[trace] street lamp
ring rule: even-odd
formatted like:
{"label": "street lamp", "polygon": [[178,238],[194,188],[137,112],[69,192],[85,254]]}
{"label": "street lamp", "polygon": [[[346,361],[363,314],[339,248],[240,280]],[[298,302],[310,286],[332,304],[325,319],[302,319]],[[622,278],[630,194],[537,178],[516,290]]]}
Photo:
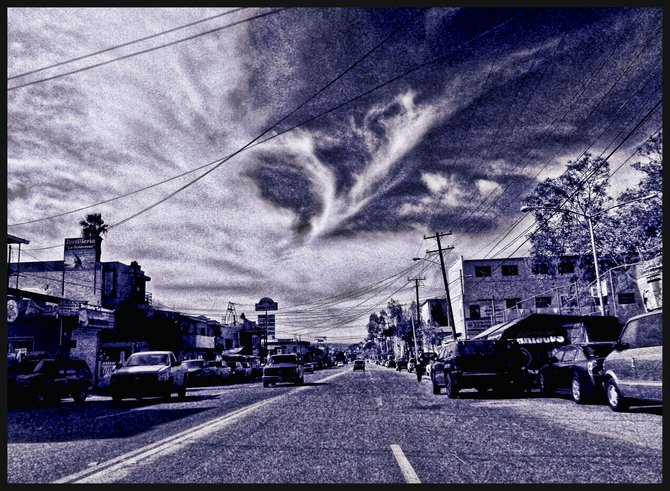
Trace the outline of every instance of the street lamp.
{"label": "street lamp", "polygon": [[569,209],[564,208],[546,207],[526,205],[521,207],[520,211],[525,212],[536,210],[551,210],[572,213],[586,219],[588,223],[595,270],[597,291],[599,300],[599,304],[601,315],[605,317],[605,312],[598,265],[598,261],[593,229],[592,219],[610,210],[635,202],[649,199],[658,196],[657,192],[625,202],[599,211],[591,215]]}

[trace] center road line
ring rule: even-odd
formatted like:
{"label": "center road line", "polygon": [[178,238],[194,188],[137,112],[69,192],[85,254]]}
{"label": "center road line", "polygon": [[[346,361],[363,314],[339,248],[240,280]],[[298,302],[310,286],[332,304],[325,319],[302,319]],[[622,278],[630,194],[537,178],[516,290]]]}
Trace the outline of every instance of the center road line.
{"label": "center road line", "polygon": [[[149,464],[160,456],[175,452],[227,426],[242,417],[255,410],[288,397],[292,394],[313,388],[312,386],[305,385],[279,395],[260,401],[204,423],[200,424],[171,436],[121,455],[110,460],[63,477],[52,483],[104,483],[117,481],[129,474],[132,468],[136,466]],[[316,382],[325,382],[346,374],[349,371],[342,371],[319,380]]]}
{"label": "center road line", "polygon": [[404,477],[406,482],[412,484],[422,484],[418,477],[416,473],[408,460],[404,454],[400,446],[396,444],[389,445],[390,446],[394,456],[399,465]]}

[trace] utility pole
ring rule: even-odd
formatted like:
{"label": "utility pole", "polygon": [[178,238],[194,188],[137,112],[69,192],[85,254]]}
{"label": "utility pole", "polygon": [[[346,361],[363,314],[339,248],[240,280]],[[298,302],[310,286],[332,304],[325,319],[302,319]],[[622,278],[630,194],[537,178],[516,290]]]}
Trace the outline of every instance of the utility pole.
{"label": "utility pole", "polygon": [[[408,281],[415,281],[416,301],[416,306],[417,322],[420,326],[420,316],[419,295],[418,291],[419,285],[419,281],[427,279],[424,277],[419,277],[415,278],[408,278]],[[414,339],[415,351],[415,357],[418,358],[417,344],[416,333],[413,320],[412,321],[413,335]]]}
{"label": "utility pole", "polygon": [[[452,308],[449,291],[447,278],[443,255],[442,251],[443,251],[440,240],[441,236],[451,235],[451,232],[443,233],[436,232],[434,236],[424,236],[424,240],[436,238],[438,247],[436,251],[427,251],[427,253],[435,252],[439,253],[441,268],[445,290],[446,299],[448,306],[447,318],[452,330],[452,333],[455,341],[457,339],[457,335],[454,322]],[[452,250],[454,246],[450,246],[443,249]]]}

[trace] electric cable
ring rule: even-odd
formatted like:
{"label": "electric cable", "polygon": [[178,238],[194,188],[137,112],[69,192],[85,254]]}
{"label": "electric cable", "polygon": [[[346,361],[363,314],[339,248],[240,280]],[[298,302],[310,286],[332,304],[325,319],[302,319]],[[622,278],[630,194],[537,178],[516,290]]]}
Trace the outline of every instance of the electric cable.
{"label": "electric cable", "polygon": [[127,42],[97,51],[83,55],[71,58],[67,60],[32,70],[8,77],[7,80],[11,80],[44,71],[78,61],[96,56],[108,52],[135,44],[183,29],[221,17],[226,16],[245,9],[244,7],[231,10],[209,17],[173,28],[165,30],[155,34],[143,37]]}

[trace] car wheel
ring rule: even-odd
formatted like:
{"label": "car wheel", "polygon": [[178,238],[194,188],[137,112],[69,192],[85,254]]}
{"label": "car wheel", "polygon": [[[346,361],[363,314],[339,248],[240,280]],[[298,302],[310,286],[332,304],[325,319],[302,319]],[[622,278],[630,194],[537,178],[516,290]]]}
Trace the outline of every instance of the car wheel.
{"label": "car wheel", "polygon": [[575,374],[572,379],[571,384],[571,392],[573,400],[578,404],[583,404],[587,402],[589,397],[588,390],[581,377],[577,374]]}
{"label": "car wheel", "polygon": [[178,390],[177,395],[178,393],[178,398],[181,400],[185,399],[186,395],[187,388],[186,379],[183,384]]}
{"label": "car wheel", "polygon": [[435,380],[432,380],[432,382],[433,394],[438,395],[441,393],[441,387],[437,384],[436,384]]}
{"label": "car wheel", "polygon": [[553,394],[554,390],[554,389],[551,383],[544,373],[540,373],[539,380],[540,388],[540,392],[545,395],[549,395]]}
{"label": "car wheel", "polygon": [[458,397],[459,390],[454,380],[453,381],[453,376],[449,373],[445,373],[445,391],[448,397],[453,399]]}
{"label": "car wheel", "polygon": [[629,406],[628,400],[621,394],[620,390],[613,379],[608,379],[605,384],[605,390],[607,402],[611,409],[616,412],[621,412],[627,410]]}
{"label": "car wheel", "polygon": [[264,380],[263,385],[263,387],[266,388],[268,388],[270,384],[269,382],[265,382]]}
{"label": "car wheel", "polygon": [[300,378],[300,379],[296,381],[296,385],[303,385],[304,383],[304,378]]}
{"label": "car wheel", "polygon": [[71,394],[73,398],[76,403],[81,404],[84,402],[88,395],[88,392],[86,388],[81,386],[76,389]]}

